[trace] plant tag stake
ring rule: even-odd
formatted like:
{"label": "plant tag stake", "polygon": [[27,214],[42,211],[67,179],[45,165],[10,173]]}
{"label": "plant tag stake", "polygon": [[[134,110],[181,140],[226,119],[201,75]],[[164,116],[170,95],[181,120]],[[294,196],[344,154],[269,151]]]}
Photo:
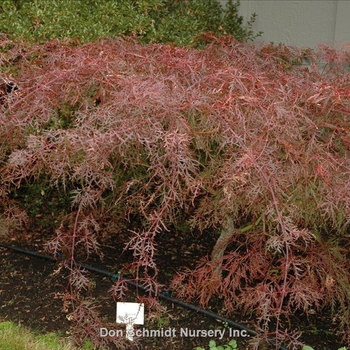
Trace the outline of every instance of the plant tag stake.
{"label": "plant tag stake", "polygon": [[116,323],[122,323],[126,324],[126,339],[133,341],[134,333],[134,324],[143,325],[144,323],[144,304],[142,303],[121,302],[117,302],[116,313]]}

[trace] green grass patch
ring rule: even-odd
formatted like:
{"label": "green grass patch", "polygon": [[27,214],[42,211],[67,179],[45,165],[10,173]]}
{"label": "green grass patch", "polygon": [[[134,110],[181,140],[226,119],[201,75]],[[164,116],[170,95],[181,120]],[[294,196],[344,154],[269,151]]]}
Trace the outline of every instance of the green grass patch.
{"label": "green grass patch", "polygon": [[[69,339],[66,339],[54,333],[49,333],[41,335],[22,326],[18,326],[11,322],[0,322],[0,350],[70,350],[77,349],[73,345]],[[90,343],[86,343],[86,344],[82,349],[93,349]]]}

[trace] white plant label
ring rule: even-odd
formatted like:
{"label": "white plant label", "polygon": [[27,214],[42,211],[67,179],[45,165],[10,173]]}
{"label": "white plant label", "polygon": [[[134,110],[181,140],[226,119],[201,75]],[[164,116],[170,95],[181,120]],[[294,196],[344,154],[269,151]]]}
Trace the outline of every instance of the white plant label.
{"label": "white plant label", "polygon": [[134,324],[143,325],[144,323],[144,304],[142,303],[121,302],[117,302],[116,313],[116,323],[121,323],[126,324],[126,338],[132,341],[134,336]]}

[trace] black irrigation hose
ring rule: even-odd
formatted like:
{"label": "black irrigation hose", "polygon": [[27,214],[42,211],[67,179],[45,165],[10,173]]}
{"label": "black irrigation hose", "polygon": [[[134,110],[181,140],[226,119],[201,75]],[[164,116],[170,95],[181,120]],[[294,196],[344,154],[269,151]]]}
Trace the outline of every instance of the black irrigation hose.
{"label": "black irrigation hose", "polygon": [[[224,317],[207,310],[198,307],[194,305],[183,302],[168,295],[164,293],[160,293],[156,295],[167,301],[197,312],[205,315],[220,321],[237,329],[245,331],[248,335],[255,336],[258,334],[256,332],[242,325]],[[0,247],[3,247],[20,253],[55,262],[58,261],[54,257],[15,247],[0,243]],[[88,266],[83,264],[78,263],[76,264],[79,268],[83,269],[114,279],[120,276],[98,268]],[[147,289],[136,282],[126,279],[125,278],[126,283],[133,287],[138,288],[145,291]],[[271,339],[266,340],[274,347],[276,347],[276,342]],[[283,346],[279,346],[279,350],[289,350]]]}

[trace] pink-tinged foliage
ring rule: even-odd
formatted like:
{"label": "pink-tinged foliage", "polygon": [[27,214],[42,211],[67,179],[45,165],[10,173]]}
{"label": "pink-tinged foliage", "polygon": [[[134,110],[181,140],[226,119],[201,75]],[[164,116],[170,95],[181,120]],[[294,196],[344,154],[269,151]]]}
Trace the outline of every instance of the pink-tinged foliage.
{"label": "pink-tinged foliage", "polygon": [[114,323],[108,323],[104,320],[100,320],[97,308],[94,302],[86,299],[84,300],[78,295],[73,295],[65,302],[68,304],[75,304],[75,307],[72,313],[68,315],[73,324],[72,330],[72,334],[78,346],[82,346],[85,340],[89,339],[94,344],[101,348],[110,348],[113,343],[115,348],[123,350],[133,348],[138,348],[138,339],[135,339],[134,347],[125,337],[116,337],[112,338],[108,337],[100,337],[100,328],[114,329],[115,330],[119,328],[121,331],[125,332],[125,326]]}
{"label": "pink-tinged foliage", "polygon": [[[341,332],[349,344],[350,313],[349,250],[350,191],[349,134],[350,98],[349,54],[324,47],[316,51],[269,45],[260,47],[209,37],[212,42],[203,51],[162,45],[141,45],[132,41],[112,40],[74,46],[54,41],[37,47],[16,46],[1,55],[2,72],[15,59],[13,75],[2,73],[3,79],[12,81],[19,89],[1,95],[0,150],[2,176],[0,192],[3,206],[7,213],[12,205],[11,192],[15,186],[40,181],[44,177],[71,196],[72,224],[58,223],[57,236],[49,245],[53,252],[68,244],[72,262],[77,245],[85,246],[86,252],[98,251],[99,221],[115,218],[110,223],[132,221],[125,248],[133,251],[134,261],[131,267],[136,279],[151,291],[156,291],[158,267],[155,258],[158,233],[169,234],[181,221],[187,221],[195,232],[223,227],[228,217],[234,219],[235,233],[222,261],[222,277],[212,280],[213,262],[205,259],[192,271],[179,272],[173,283],[180,297],[197,300],[205,306],[214,295],[221,297],[228,312],[238,309],[253,312],[258,318],[260,326],[267,332],[271,321],[277,321],[276,340],[282,340],[281,317],[300,311],[305,313],[331,307],[336,309]],[[113,290],[122,297],[125,293],[125,284],[119,280]]]}

